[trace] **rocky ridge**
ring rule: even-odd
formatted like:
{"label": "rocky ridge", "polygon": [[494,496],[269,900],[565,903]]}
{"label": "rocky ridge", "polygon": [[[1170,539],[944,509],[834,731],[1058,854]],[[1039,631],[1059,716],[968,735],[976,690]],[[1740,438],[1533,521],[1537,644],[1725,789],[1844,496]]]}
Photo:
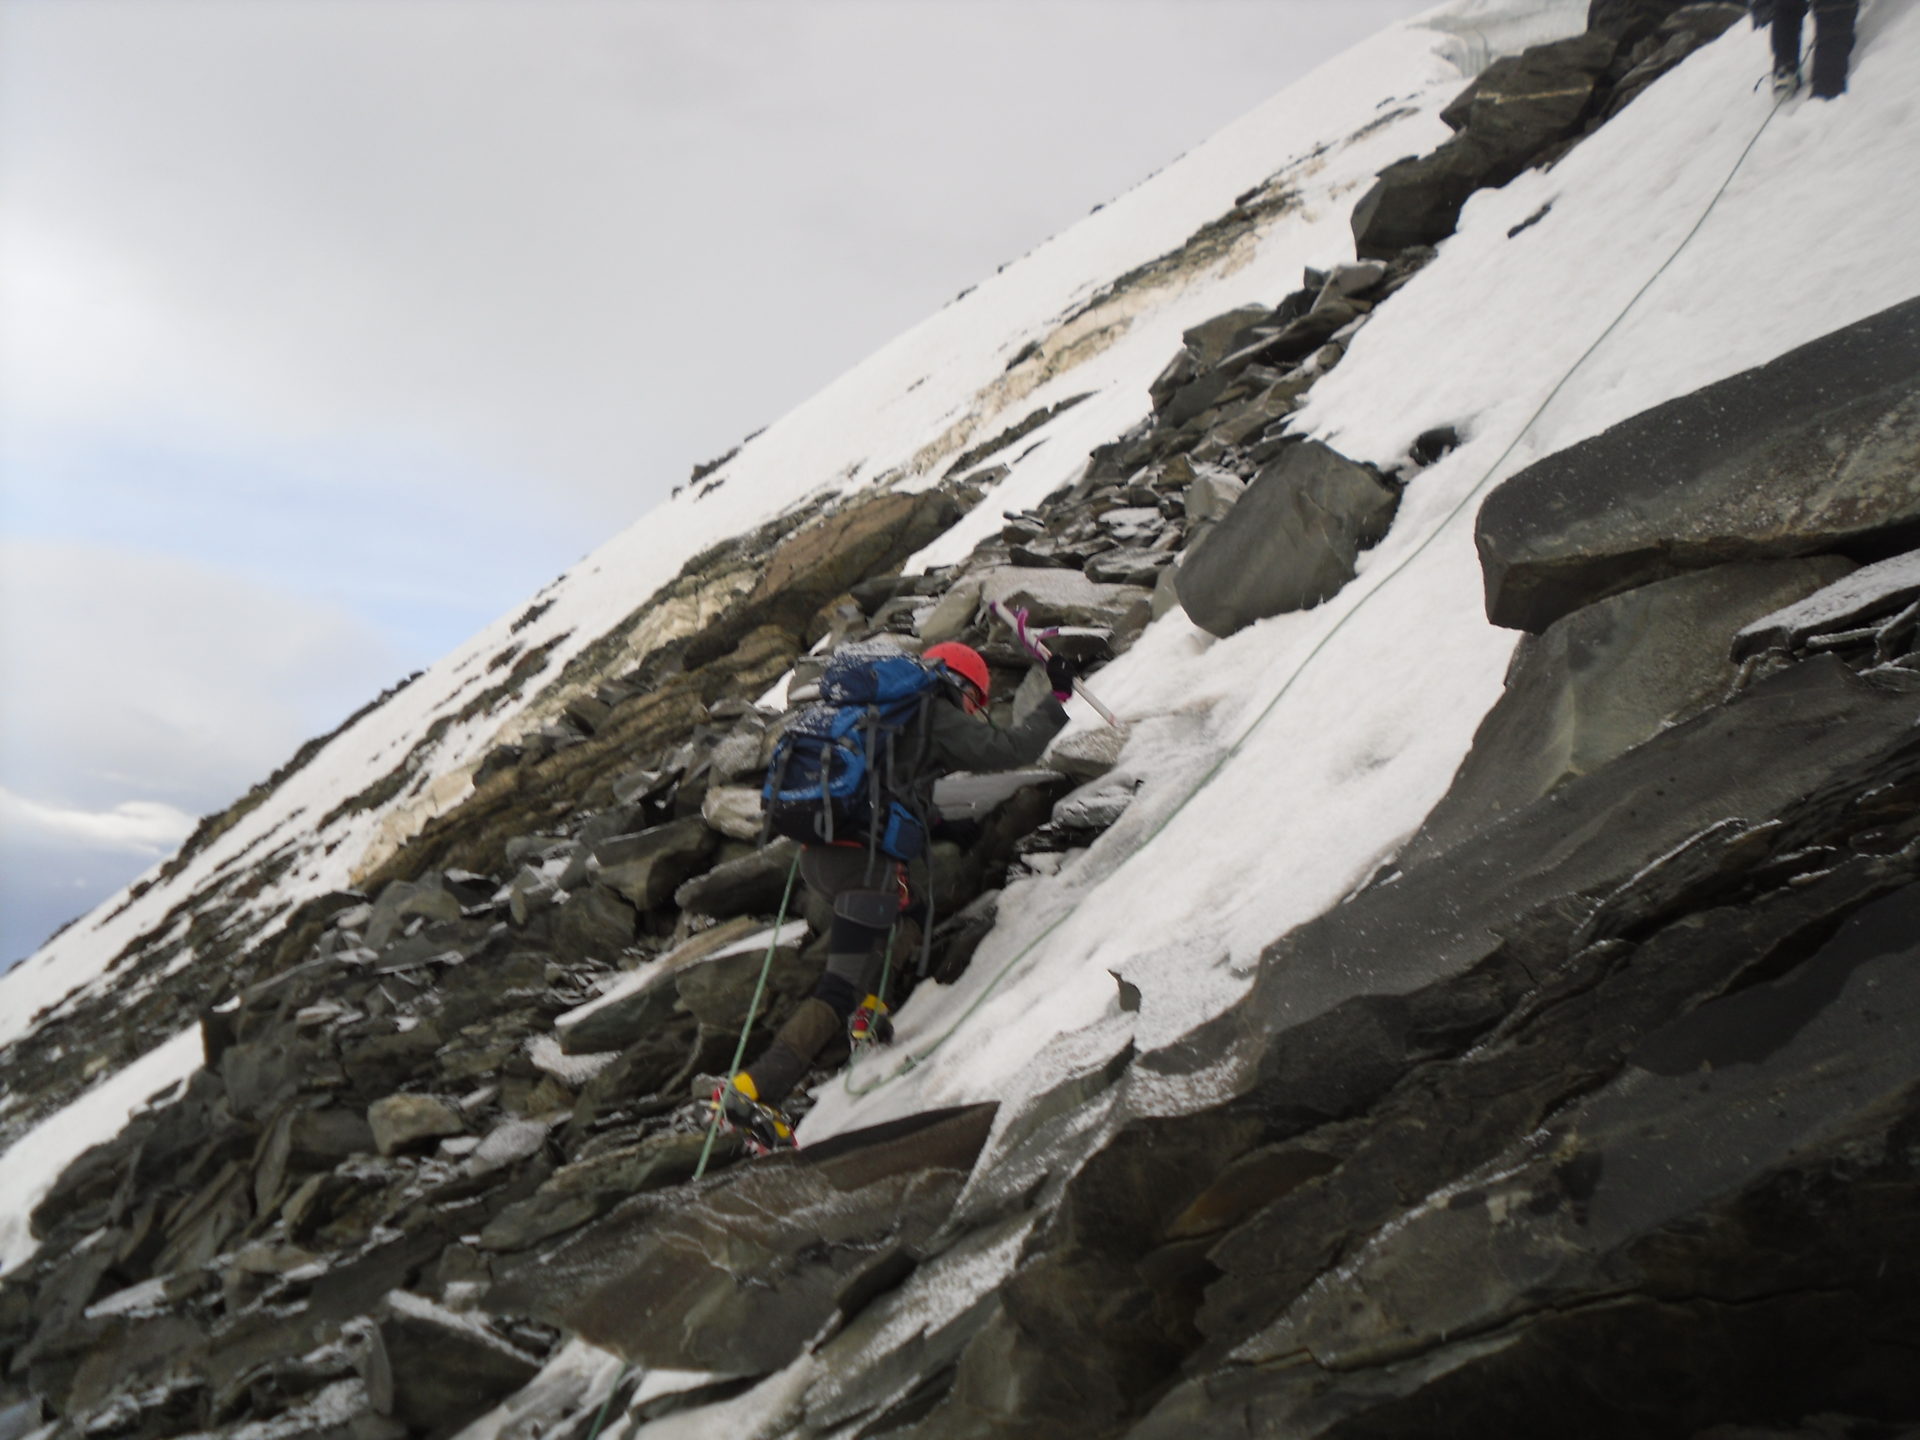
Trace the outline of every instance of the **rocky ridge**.
{"label": "rocky ridge", "polygon": [[[1401,490],[1451,443],[1435,432],[1388,474],[1292,436],[1286,419],[1371,313],[1432,256],[1425,241],[1307,276],[1296,294],[1196,326],[1151,390],[1152,416],[1092,455],[1084,477],[944,571],[894,572],[992,485],[991,452],[928,492],[880,494],[788,520],[698,558],[648,609],[693,604],[701,622],[628,668],[613,647],[576,662],[574,696],[537,731],[487,758],[471,794],[347,891],[312,900],[275,939],[233,949],[230,1005],[198,995],[208,1066],[70,1169],[34,1214],[41,1253],[0,1285],[0,1434],[444,1436],[533,1384],[573,1333],[647,1368],[701,1370],[708,1382],[634,1406],[635,1420],[726,1402],[808,1354],[814,1368],[779,1422],[786,1434],[1396,1434],[1541,1428],[1683,1434],[1844,1410],[1857,1430],[1920,1413],[1909,1372],[1920,1290],[1906,1255],[1916,1159],[1911,900],[1920,869],[1914,570],[1905,548],[1911,448],[1881,442],[1910,415],[1920,371],[1876,369],[1891,406],[1835,468],[1852,528],[1747,555],[1699,546],[1653,576],[1624,570],[1615,536],[1580,538],[1581,583],[1540,620],[1450,797],[1397,863],[1348,903],[1275,942],[1246,1001],[1172,1048],[1110,1060],[1010,1117],[966,1109],[842,1137],[792,1160],[694,1173],[702,1139],[687,1084],[731,1054],[764,953],[774,958],[761,1039],[805,991],[819,962],[820,917],[773,934],[789,854],[756,847],[752,789],[781,717],[759,697],[826,644],[963,638],[983,648],[1008,699],[1026,668],[984,603],[1023,602],[1094,670],[1175,603],[1219,635],[1334,594],[1392,521]],[[1123,812],[1096,745],[1007,785],[965,795],[969,829],[935,851],[932,984],[963,969],[1010,874],[1044,873]],[[1600,6],[1589,37],[1478,84],[1529,84],[1568,56],[1611,81],[1580,112],[1603,117],[1627,78],[1732,7]],[[1920,322],[1906,305],[1737,381],[1764,389],[1794,367],[1876,357]],[[1566,468],[1559,456],[1505,487],[1514,505],[1482,517],[1485,554],[1552,539],[1518,501]],[[518,1413],[522,1427],[585,1436],[595,1409],[564,1388]],[[58,1063],[91,1020],[77,1013],[9,1059]],[[1194,1112],[1171,1100],[1193,1075],[1229,1076],[1233,1099]],[[1649,1384],[1639,1356],[1650,1345],[1686,1359]],[[1851,393],[1803,423],[1837,435]],[[960,1280],[996,1266],[1008,1279],[982,1292]],[[1580,123],[1556,116],[1538,156]],[[1681,424],[1719,399],[1674,401]]]}

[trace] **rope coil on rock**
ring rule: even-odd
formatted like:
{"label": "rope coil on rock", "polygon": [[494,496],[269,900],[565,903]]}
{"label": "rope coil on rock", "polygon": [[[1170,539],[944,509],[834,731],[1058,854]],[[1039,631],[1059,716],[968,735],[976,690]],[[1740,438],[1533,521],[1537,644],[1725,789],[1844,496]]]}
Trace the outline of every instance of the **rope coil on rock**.
{"label": "rope coil on rock", "polygon": [[[1242,734],[1228,746],[1176,806],[1172,807],[1108,874],[1107,879],[1146,849],[1220,774],[1271,715],[1304,672],[1367,602],[1408,568],[1439,537],[1484,490],[1566,386],[1694,240],[1723,197],[1784,102],[1784,97],[1774,102],[1701,213],[1677,245],[1559,379],[1492,464],[1416,546],[1390,568],[1338,618],[1316,642]],[[1009,973],[1079,911],[1084,895],[1016,952],[992,977],[947,1029],[916,1055],[907,1055],[894,1071],[861,1085],[850,1067],[843,1082],[848,1093],[857,1098],[869,1095],[930,1059],[983,1005]]]}

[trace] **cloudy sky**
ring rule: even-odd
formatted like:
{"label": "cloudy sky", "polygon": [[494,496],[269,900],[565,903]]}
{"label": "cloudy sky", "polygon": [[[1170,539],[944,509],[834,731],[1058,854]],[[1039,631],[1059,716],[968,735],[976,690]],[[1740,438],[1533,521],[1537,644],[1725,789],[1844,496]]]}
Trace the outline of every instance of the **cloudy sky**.
{"label": "cloudy sky", "polygon": [[731,445],[969,286],[1171,160],[1320,61],[1427,0],[0,0],[0,967],[168,853],[188,829],[379,691],[509,609]]}

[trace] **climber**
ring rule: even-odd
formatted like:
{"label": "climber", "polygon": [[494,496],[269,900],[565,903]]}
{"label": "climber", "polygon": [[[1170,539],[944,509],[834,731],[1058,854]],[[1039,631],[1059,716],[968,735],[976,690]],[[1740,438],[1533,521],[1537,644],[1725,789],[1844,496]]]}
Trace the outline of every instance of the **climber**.
{"label": "climber", "polygon": [[1785,99],[1798,91],[1800,80],[1802,23],[1810,3],[1815,17],[1811,88],[1815,98],[1832,99],[1845,92],[1860,0],[1754,0],[1752,7],[1755,27],[1770,22],[1774,58],[1773,89],[1776,98]]}
{"label": "climber", "polygon": [[[886,1005],[874,991],[887,941],[908,900],[908,866],[864,837],[804,844],[798,866],[808,889],[832,907],[826,968],[813,992],[786,1021],[760,1057],[713,1091],[712,1101],[729,1125],[746,1132],[754,1147],[764,1150],[792,1145],[791,1122],[779,1107],[829,1041],[844,1030],[856,1049],[892,1039]],[[920,658],[938,680],[925,699],[925,753],[909,783],[926,795],[938,776],[957,771],[986,772],[1013,769],[1034,762],[1068,720],[1062,704],[1072,692],[1076,671],[1070,659],[1056,653],[1044,662],[1051,693],[1021,723],[1001,729],[984,717],[991,683],[985,659],[968,645],[950,642],[931,646]]]}

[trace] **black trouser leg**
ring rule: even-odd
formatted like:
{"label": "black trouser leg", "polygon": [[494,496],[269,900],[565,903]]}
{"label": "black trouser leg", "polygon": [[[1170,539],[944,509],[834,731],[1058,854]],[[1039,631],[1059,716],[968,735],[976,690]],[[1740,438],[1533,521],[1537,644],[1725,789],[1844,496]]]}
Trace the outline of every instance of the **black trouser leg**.
{"label": "black trouser leg", "polygon": [[1771,38],[1776,73],[1798,71],[1801,58],[1801,29],[1807,6],[1807,0],[1775,0],[1773,12]]}
{"label": "black trouser leg", "polygon": [[812,1067],[815,1057],[830,1041],[844,1032],[849,1017],[875,985],[885,940],[899,911],[898,891],[872,888],[889,882],[895,874],[894,862],[854,848],[807,847],[802,854],[801,871],[811,890],[832,902],[834,916],[829,934],[827,965],[814,991],[781,1028],[766,1051],[747,1070],[761,1101],[777,1106]]}
{"label": "black trouser leg", "polygon": [[1858,9],[1858,0],[1814,0],[1814,16],[1815,26],[1811,83],[1812,93],[1819,98],[1834,98],[1846,91],[1850,57],[1855,41],[1854,25]]}

